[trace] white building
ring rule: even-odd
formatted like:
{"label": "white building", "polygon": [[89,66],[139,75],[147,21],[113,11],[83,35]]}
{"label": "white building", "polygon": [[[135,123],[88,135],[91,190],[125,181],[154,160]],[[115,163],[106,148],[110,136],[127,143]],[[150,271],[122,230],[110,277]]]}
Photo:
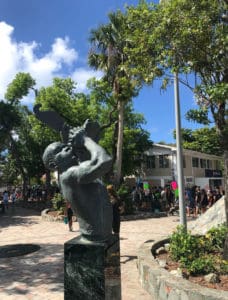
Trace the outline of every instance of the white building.
{"label": "white building", "polygon": [[[196,185],[207,189],[210,187],[224,187],[224,180],[222,176],[222,157],[189,150],[183,149],[183,170],[185,186],[191,186]],[[144,161],[139,175],[141,181],[147,181],[152,186],[162,186],[174,180],[178,180],[177,168],[176,147],[159,144],[154,144],[152,148],[144,152]]]}

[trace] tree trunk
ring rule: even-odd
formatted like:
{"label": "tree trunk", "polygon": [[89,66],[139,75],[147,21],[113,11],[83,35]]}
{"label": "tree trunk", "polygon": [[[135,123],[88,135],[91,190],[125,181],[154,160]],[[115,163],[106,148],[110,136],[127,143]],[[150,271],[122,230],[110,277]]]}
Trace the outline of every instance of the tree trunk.
{"label": "tree trunk", "polygon": [[[225,207],[226,223],[228,226],[228,150],[225,150],[224,153],[224,172],[225,190]],[[226,260],[228,260],[228,235],[227,233],[226,238],[225,245],[223,251],[223,258]]]}
{"label": "tree trunk", "polygon": [[49,196],[51,191],[51,175],[50,170],[45,170],[46,176],[46,180],[45,184],[46,186],[47,196]]}
{"label": "tree trunk", "polygon": [[118,104],[118,138],[117,142],[116,161],[116,185],[119,186],[121,180],[122,172],[122,157],[123,139],[124,121],[124,103],[123,101],[119,101]]}
{"label": "tree trunk", "polygon": [[118,132],[118,122],[115,122],[114,127],[113,137],[112,144],[112,153],[111,151],[112,157],[112,164],[111,168],[109,172],[105,174],[104,179],[103,178],[104,182],[105,182],[109,184],[115,184],[114,171],[114,166],[116,159],[117,146]]}
{"label": "tree trunk", "polygon": [[24,175],[23,173],[22,178],[23,178],[22,181],[23,179],[22,190],[22,196],[23,200],[28,200],[27,193],[27,179]]}
{"label": "tree trunk", "polygon": [[27,176],[25,171],[24,170],[23,165],[20,159],[20,154],[18,153],[17,146],[12,136],[10,134],[11,148],[13,157],[16,161],[16,165],[18,169],[19,170],[22,177],[23,182],[22,193],[23,200],[27,200],[26,198],[27,196],[27,192],[26,194],[27,188]]}

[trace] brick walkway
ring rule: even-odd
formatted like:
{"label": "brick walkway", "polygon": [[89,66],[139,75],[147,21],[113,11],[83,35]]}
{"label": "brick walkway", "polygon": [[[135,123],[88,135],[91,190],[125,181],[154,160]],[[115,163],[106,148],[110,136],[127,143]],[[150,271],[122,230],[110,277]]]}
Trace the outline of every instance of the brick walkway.
{"label": "brick walkway", "polygon": [[[17,207],[11,208],[4,214],[0,214],[0,246],[12,244],[25,243],[32,243],[37,244],[42,248],[38,251],[24,256],[9,258],[0,258],[0,299],[7,300],[23,300],[27,299],[36,300],[63,300],[63,246],[65,242],[79,234],[77,222],[74,222],[74,232],[69,232],[67,225],[62,223],[46,222],[41,220],[40,214],[32,210]],[[148,240],[157,239],[167,236],[179,223],[178,217],[172,215],[171,217],[153,218],[131,221],[125,221],[121,223],[121,272],[122,300],[155,300],[145,291],[141,287],[138,280],[138,273],[136,265],[137,250],[142,243]]]}

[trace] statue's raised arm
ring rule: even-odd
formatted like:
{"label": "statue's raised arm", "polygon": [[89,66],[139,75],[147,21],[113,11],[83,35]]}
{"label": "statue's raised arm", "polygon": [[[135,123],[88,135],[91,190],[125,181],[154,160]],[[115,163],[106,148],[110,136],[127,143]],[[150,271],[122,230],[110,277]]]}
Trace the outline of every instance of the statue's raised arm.
{"label": "statue's raised arm", "polygon": [[71,147],[74,154],[78,159],[78,166],[73,166],[69,170],[69,172],[72,172],[71,176],[74,176],[77,181],[81,183],[89,183],[102,176],[106,174],[110,169],[112,164],[112,160],[105,150],[91,138],[87,136],[85,130],[81,128],[77,129],[72,129],[69,134],[69,138],[70,142],[69,146]]}

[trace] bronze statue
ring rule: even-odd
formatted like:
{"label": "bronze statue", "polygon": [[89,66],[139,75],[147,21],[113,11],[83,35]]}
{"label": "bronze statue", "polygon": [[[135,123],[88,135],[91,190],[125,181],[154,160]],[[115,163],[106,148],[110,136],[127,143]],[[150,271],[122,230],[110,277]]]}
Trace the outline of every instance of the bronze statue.
{"label": "bronze statue", "polygon": [[51,170],[57,170],[59,175],[59,185],[64,198],[70,202],[73,210],[78,220],[81,234],[81,241],[84,242],[94,241],[99,242],[107,240],[112,232],[112,207],[108,197],[106,188],[99,178],[110,170],[112,163],[112,159],[100,145],[95,141],[98,137],[98,123],[87,120],[81,127],[71,128],[62,123],[62,127],[58,124],[59,128],[65,128],[65,140],[62,142],[55,142],[49,145],[45,150],[43,156],[43,161],[46,167]]}

